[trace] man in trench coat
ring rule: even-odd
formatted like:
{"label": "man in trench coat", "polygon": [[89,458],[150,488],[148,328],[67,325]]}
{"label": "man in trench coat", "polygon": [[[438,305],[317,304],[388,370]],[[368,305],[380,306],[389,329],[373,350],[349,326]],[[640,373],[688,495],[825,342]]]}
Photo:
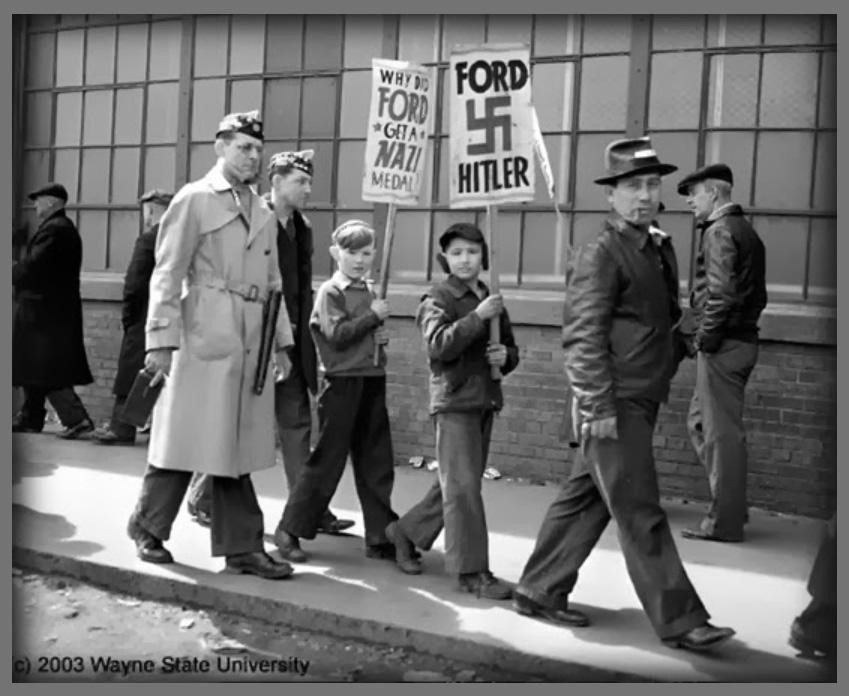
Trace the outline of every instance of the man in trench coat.
{"label": "man in trench coat", "polygon": [[68,195],[65,187],[57,183],[52,183],[28,195],[35,205],[39,226],[27,245],[25,257],[13,266],[14,305],[13,326],[13,386],[23,388],[24,400],[20,411],[13,420],[12,432],[41,432],[46,417],[45,398],[51,402],[64,428],[59,436],[65,439],[75,439],[92,431],[94,427],[91,419],[73,387],[92,383],[93,379],[87,361],[83,338],[83,321],[80,291],[80,272],[82,261],[82,240],[76,228],[65,212]]}
{"label": "man in trench coat", "polygon": [[[173,557],[164,547],[194,471],[212,475],[212,556],[226,556],[226,571],[279,579],[292,575],[291,565],[276,561],[263,550],[263,518],[249,474],[275,465],[273,372],[269,369],[261,396],[252,392],[260,345],[264,300],[272,289],[282,289],[275,240],[275,215],[251,188],[259,173],[263,140],[262,125],[257,112],[227,115],[219,125],[214,146],[218,161],[205,177],[180,188],[160,222],[146,326],[146,367],[166,382],[153,411],[147,466],[138,502],[127,526],[141,560],[157,563],[173,563]],[[277,366],[286,374],[291,366],[285,349],[294,344],[288,314],[282,304],[276,331]]]}
{"label": "man in trench coat", "polygon": [[115,397],[112,414],[108,427],[96,430],[93,436],[96,442],[107,445],[131,445],[135,443],[136,427],[121,420],[121,414],[135,378],[144,365],[145,345],[145,320],[147,315],[150,278],[155,265],[155,246],[160,220],[172,198],[172,194],[155,188],[140,197],[145,230],[136,240],[129,265],[126,272],[123,291],[122,324],[124,332],[118,358],[118,365],[113,390]]}

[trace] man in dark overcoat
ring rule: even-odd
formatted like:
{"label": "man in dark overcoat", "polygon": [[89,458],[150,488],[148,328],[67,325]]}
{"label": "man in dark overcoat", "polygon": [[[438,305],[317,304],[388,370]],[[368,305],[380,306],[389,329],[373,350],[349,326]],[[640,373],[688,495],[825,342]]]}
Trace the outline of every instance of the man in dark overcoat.
{"label": "man in dark overcoat", "polygon": [[24,258],[13,266],[14,305],[13,324],[13,386],[22,388],[24,397],[22,407],[13,420],[13,432],[41,432],[46,418],[45,399],[49,400],[64,427],[58,436],[64,439],[76,439],[94,430],[92,421],[73,387],[93,383],[84,347],[82,305],[80,291],[80,273],[82,262],[82,240],[74,224],[64,212],[68,197],[65,187],[57,183],[52,183],[28,195],[35,205],[38,228],[28,243]]}
{"label": "man in dark overcoat", "polygon": [[145,345],[145,323],[148,306],[150,278],[155,265],[155,246],[160,220],[174,194],[156,188],[144,194],[140,200],[145,231],[137,238],[126,273],[123,290],[122,323],[124,332],[119,354],[116,378],[113,387],[115,398],[112,414],[108,427],[96,430],[93,436],[98,443],[109,445],[131,445],[135,443],[136,427],[121,420],[122,411],[136,375],[144,367]]}

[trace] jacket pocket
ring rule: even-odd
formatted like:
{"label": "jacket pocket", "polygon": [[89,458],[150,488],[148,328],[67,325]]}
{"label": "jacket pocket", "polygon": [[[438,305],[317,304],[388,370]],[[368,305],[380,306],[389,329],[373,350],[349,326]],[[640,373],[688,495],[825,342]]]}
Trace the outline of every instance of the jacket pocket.
{"label": "jacket pocket", "polygon": [[229,292],[212,288],[190,287],[188,294],[183,301],[183,315],[185,319],[187,346],[192,355],[202,360],[217,360],[224,359],[234,354],[241,346],[241,338],[234,316],[234,304]]}

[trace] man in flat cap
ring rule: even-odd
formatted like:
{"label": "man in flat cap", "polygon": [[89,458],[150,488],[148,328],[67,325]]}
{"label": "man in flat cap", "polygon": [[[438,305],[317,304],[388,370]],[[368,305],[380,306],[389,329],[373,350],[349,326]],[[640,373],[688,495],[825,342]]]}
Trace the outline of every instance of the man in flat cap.
{"label": "man in flat cap", "polygon": [[123,336],[118,359],[117,372],[113,387],[115,399],[109,425],[104,429],[97,429],[94,434],[95,442],[106,445],[131,445],[135,443],[136,427],[121,420],[122,411],[136,375],[144,367],[145,345],[145,322],[147,314],[150,278],[155,265],[155,246],[160,220],[174,195],[156,188],[143,194],[139,200],[141,205],[144,231],[137,237],[125,277],[123,292],[122,315]]}
{"label": "man in flat cap", "polygon": [[[146,329],[146,368],[165,382],[153,411],[148,461],[140,495],[127,530],[144,562],[171,563],[173,558],[162,542],[167,540],[194,471],[212,475],[211,529],[212,556],[225,556],[227,572],[248,573],[271,579],[287,578],[293,572],[289,563],[275,561],[264,549],[263,517],[249,474],[274,465],[273,376],[270,370],[260,396],[252,391],[260,349],[264,302],[271,291],[282,287],[276,252],[274,214],[251,188],[258,178],[263,142],[262,124],[257,112],[230,114],[220,122],[214,146],[218,162],[204,177],[180,188],[161,219],[150,286]],[[275,338],[278,368],[287,373],[289,366],[286,350],[293,342],[286,306],[281,307]]]}
{"label": "man in flat cap", "polygon": [[22,387],[24,400],[20,411],[13,420],[12,432],[42,432],[46,415],[45,398],[51,402],[64,428],[58,435],[64,439],[76,439],[89,433],[95,428],[92,421],[73,387],[93,383],[84,347],[82,305],[80,291],[80,273],[82,261],[82,240],[74,224],[65,213],[68,195],[64,185],[51,183],[29,194],[29,199],[34,202],[38,227],[27,245],[25,257],[13,266],[14,306],[13,331],[13,386]]}
{"label": "man in flat cap", "polygon": [[615,521],[629,576],[657,636],[669,646],[694,650],[712,649],[735,634],[731,628],[714,627],[682,564],[659,495],[652,443],[659,406],[665,400],[681,354],[677,325],[679,317],[677,262],[669,237],[649,231],[659,207],[662,178],[678,168],[660,161],[648,137],[613,141],[605,150],[607,173],[595,182],[604,185],[612,209],[596,238],[574,254],[568,268],[563,334],[567,373],[577,404],[575,415],[582,456],[576,457],[570,477],[546,514],[534,548],[513,596],[516,611],[568,626],[587,626],[589,617],[569,606],[568,599],[576,584],[580,568],[612,517]]}
{"label": "man in flat cap", "polygon": [[[309,220],[301,212],[311,191],[314,150],[277,152],[269,159],[268,174],[270,190],[267,200],[277,219],[276,234],[278,257],[283,284],[284,298],[294,337],[294,345],[290,352],[292,367],[289,376],[275,384],[275,412],[288,492],[293,490],[299,474],[310,454],[311,426],[310,392],[315,396],[317,389],[317,368],[316,353],[308,322],[313,303],[312,276],[313,236]],[[209,524],[209,484],[204,476],[193,482],[189,503],[191,512],[200,523]],[[329,509],[324,512],[318,532],[337,534],[355,525],[353,520],[339,519]],[[297,563],[305,560],[302,550],[296,549],[282,554]]]}
{"label": "man in flat cap", "polygon": [[731,542],[743,541],[747,512],[746,494],[747,472],[746,436],[743,422],[744,390],[758,357],[758,319],[767,302],[765,279],[765,251],[763,243],[744,215],[742,208],[731,200],[733,176],[727,164],[710,164],[690,174],[679,183],[678,190],[693,211],[700,235],[693,286],[690,299],[696,329],[694,343],[698,351],[696,384],[688,416],[688,427],[696,454],[707,472],[711,494],[710,509],[698,528],[682,531],[686,538]]}

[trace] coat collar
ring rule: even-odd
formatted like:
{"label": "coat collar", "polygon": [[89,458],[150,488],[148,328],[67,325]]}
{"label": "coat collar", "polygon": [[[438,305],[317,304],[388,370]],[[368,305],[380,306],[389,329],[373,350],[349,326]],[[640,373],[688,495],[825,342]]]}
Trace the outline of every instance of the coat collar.
{"label": "coat collar", "polygon": [[355,281],[337,269],[331,277],[331,281],[335,286],[344,291],[350,287],[364,287],[370,290],[370,283],[368,280],[362,281]]}
{"label": "coat collar", "polygon": [[[258,195],[254,187],[249,187],[251,191],[251,207],[249,231],[246,247],[250,247],[260,230],[275,216],[261,196]],[[204,179],[212,190],[218,193],[233,191],[233,187],[224,176],[220,164],[216,164],[206,175]],[[235,200],[235,196],[232,194],[227,196],[225,205],[229,212],[244,218]]]}
{"label": "coat collar", "polygon": [[[468,293],[475,294],[469,286],[451,273],[446,280],[446,284],[449,290],[456,299],[459,299]],[[489,290],[485,283],[479,280],[477,281],[484,291],[484,295],[485,297],[489,295]]]}
{"label": "coat collar", "polygon": [[630,242],[635,245],[642,251],[650,239],[650,235],[648,229],[634,225],[626,221],[615,211],[611,211],[607,221],[613,229],[619,233]]}

